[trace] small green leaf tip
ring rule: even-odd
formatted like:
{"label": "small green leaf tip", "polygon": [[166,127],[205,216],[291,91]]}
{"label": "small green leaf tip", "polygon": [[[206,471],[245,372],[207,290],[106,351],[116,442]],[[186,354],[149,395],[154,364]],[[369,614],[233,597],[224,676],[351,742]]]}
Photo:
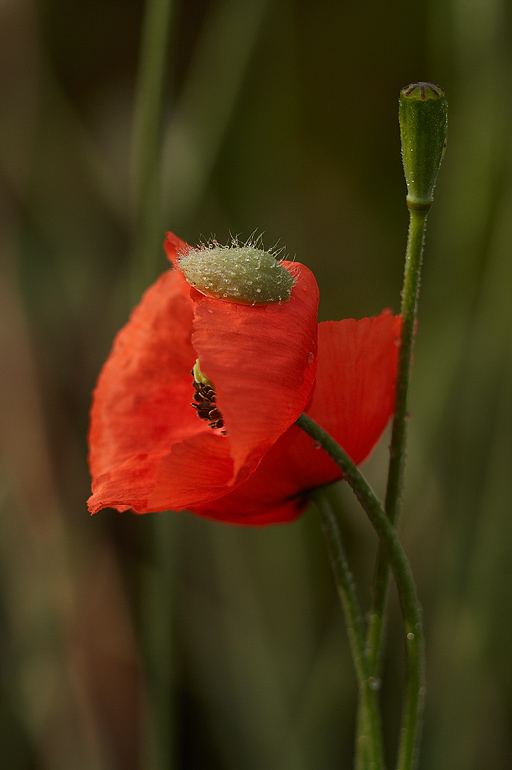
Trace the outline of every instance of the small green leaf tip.
{"label": "small green leaf tip", "polygon": [[272,253],[257,247],[252,243],[240,245],[236,241],[230,246],[222,246],[214,242],[196,250],[191,250],[181,256],[179,265],[190,284],[203,294],[229,302],[248,305],[261,305],[285,301],[289,300],[295,281],[291,274]]}
{"label": "small green leaf tip", "polygon": [[399,117],[404,171],[407,187],[407,204],[410,209],[428,211],[433,200],[433,193],[438,173],[445,149],[447,129],[447,102],[443,88],[432,83],[417,82],[401,89],[399,103]]}

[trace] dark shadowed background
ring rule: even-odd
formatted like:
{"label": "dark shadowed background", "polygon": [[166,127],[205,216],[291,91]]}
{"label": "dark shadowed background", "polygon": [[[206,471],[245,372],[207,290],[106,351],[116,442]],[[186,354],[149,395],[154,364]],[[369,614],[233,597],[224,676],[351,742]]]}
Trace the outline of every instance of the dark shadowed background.
{"label": "dark shadowed background", "polygon": [[[510,5],[503,0],[319,1],[295,0],[177,0],[171,5],[158,170],[144,154],[145,91],[139,65],[145,5],[141,0],[0,0],[0,767],[18,770],[346,770],[352,766],[355,686],[345,632],[314,507],[294,524],[258,530],[231,528],[182,514],[135,515],[105,511],[89,518],[86,434],[91,390],[114,335],[147,285],[167,266],[161,243],[166,228],[193,244],[214,235],[220,242],[261,232],[267,248],[277,243],[315,272],[321,290],[320,319],[378,314],[384,306],[399,309],[407,220],[397,118],[398,90],[413,80],[441,83],[449,99],[449,139],[429,222],[411,399],[410,439],[403,534],[423,603],[428,646],[427,694],[422,769],[512,767],[512,194]],[[399,613],[393,596],[382,693],[390,766],[397,739],[403,670]],[[348,490],[342,489],[348,553],[366,603],[376,540]],[[383,494],[387,443],[385,439],[365,467],[372,484]],[[151,0],[156,20],[147,49],[157,51],[166,0]]]}

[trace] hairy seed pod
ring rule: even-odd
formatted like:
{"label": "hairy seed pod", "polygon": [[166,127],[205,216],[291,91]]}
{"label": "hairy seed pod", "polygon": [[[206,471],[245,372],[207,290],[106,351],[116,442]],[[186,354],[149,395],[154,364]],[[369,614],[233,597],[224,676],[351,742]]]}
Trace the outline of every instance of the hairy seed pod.
{"label": "hairy seed pod", "polygon": [[270,253],[252,245],[225,247],[216,244],[199,249],[192,250],[181,256],[179,265],[190,284],[203,294],[230,302],[249,305],[260,305],[288,301],[295,281],[289,271]]}

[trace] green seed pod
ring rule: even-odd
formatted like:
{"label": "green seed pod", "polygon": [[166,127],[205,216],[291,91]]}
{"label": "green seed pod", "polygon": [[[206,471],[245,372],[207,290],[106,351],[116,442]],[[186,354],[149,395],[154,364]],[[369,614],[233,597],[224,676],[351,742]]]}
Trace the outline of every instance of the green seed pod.
{"label": "green seed pod", "polygon": [[443,88],[434,84],[421,82],[412,84],[400,90],[399,115],[403,164],[407,187],[407,203],[409,208],[428,211],[433,200],[433,193],[439,168],[444,154],[447,128],[447,102]]}
{"label": "green seed pod", "polygon": [[198,250],[192,250],[181,256],[179,265],[190,284],[203,294],[233,303],[252,305],[260,305],[288,301],[295,281],[291,274],[272,254],[252,245],[225,247],[215,244]]}

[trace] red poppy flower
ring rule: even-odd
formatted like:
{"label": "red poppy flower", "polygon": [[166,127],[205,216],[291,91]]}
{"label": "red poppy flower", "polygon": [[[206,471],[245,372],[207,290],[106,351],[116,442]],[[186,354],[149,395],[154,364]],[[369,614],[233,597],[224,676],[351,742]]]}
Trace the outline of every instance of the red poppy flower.
{"label": "red poppy flower", "polygon": [[[161,510],[190,508],[221,496],[244,481],[254,471],[265,454],[305,409],[314,388],[316,368],[318,290],[313,274],[305,267],[294,265],[296,281],[289,301],[258,306],[238,304],[207,297],[190,287],[179,268],[165,272],[147,292],[118,336],[100,375],[93,399],[89,439],[92,492],[88,507],[93,513],[106,506],[142,513]],[[216,403],[225,423],[226,435],[209,427],[191,406],[194,390],[191,371],[198,358],[202,370],[215,385]],[[170,233],[165,244],[168,257],[177,264],[179,255],[191,249]]]}
{"label": "red poppy flower", "polygon": [[[168,271],[149,289],[118,336],[101,373],[94,393],[89,439],[92,492],[88,507],[93,513],[105,507],[143,512],[186,509],[221,521],[258,525],[287,521],[299,515],[307,502],[307,491],[340,478],[339,469],[293,422],[305,410],[333,435],[357,464],[366,458],[383,431],[393,410],[399,319],[387,313],[377,318],[317,324],[318,289],[312,273],[303,265],[293,265],[296,282],[289,301],[253,307],[206,297],[190,287],[179,269]],[[225,433],[200,420],[191,405],[194,394],[192,368],[199,358],[201,369],[215,385],[216,405],[224,420]],[[165,250],[174,264],[189,247],[168,233]],[[319,348],[317,375],[317,336]]]}

